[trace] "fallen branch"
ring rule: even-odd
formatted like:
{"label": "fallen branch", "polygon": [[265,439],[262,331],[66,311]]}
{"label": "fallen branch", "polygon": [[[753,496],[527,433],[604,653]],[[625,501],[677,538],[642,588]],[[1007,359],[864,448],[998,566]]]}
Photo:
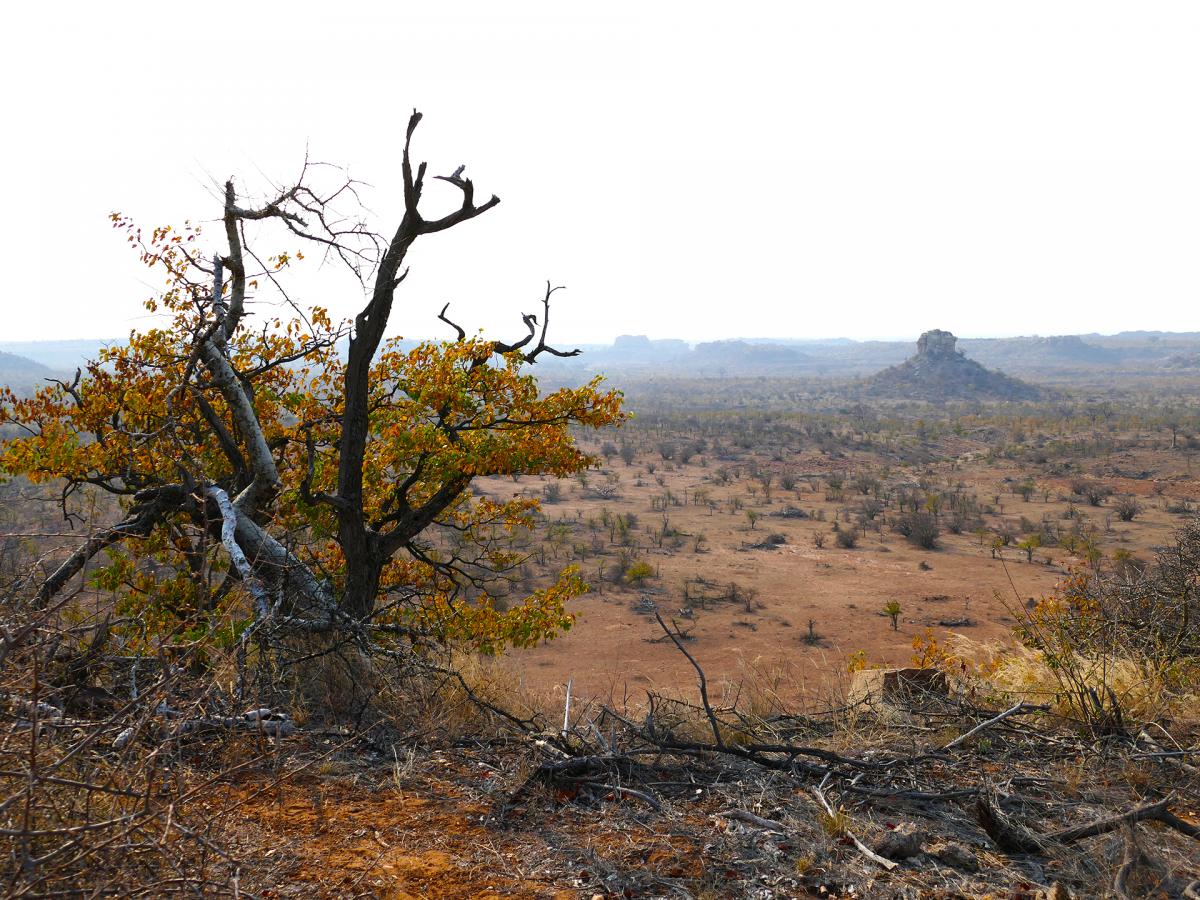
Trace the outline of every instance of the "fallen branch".
{"label": "fallen branch", "polygon": [[1042,839],[1013,820],[992,802],[992,792],[988,789],[983,789],[976,799],[975,813],[978,823],[1001,851],[1010,854],[1042,854],[1046,850]]}
{"label": "fallen branch", "polygon": [[719,811],[716,815],[723,818],[739,821],[770,831],[786,833],[787,829],[783,824],[777,821],[758,816],[745,810],[734,808]]}
{"label": "fallen branch", "polygon": [[1015,822],[1000,810],[990,799],[988,790],[982,790],[976,804],[976,817],[980,825],[1002,851],[1009,853],[1044,853],[1050,843],[1067,845],[1089,837],[1097,836],[1142,821],[1157,821],[1190,837],[1200,840],[1200,828],[1181,819],[1168,810],[1172,797],[1168,796],[1158,801],[1135,807],[1125,812],[1043,835],[1037,835]]}
{"label": "fallen branch", "polygon": [[961,745],[978,733],[1016,715],[1032,711],[1044,711],[1048,709],[1047,705],[1030,704],[1023,701],[978,725],[939,748],[943,751],[949,750]]}
{"label": "fallen branch", "polygon": [[1173,798],[1169,795],[1159,801],[1136,807],[1118,815],[1097,820],[1091,823],[1061,830],[1047,835],[1047,839],[1066,844],[1072,843],[1081,839],[1106,833],[1125,825],[1141,821],[1154,820],[1166,825],[1192,838],[1200,839],[1200,827],[1194,826],[1171,813],[1168,806]]}
{"label": "fallen branch", "polygon": [[[847,828],[843,828],[843,835],[850,840],[863,856],[889,871],[894,870],[899,864],[876,853],[864,844]],[[822,785],[812,788],[812,792],[831,820],[837,821],[838,815],[822,792]]]}
{"label": "fallen branch", "polygon": [[585,786],[598,790],[629,796],[639,799],[651,806],[657,812],[662,812],[661,803],[649,793],[626,787],[598,782],[583,782]]}
{"label": "fallen branch", "polygon": [[[526,794],[535,783],[584,786],[608,790],[620,790],[610,784],[594,781],[596,777],[605,775],[629,777],[636,762],[630,757],[623,755],[589,755],[571,757],[543,762],[513,791],[497,807],[497,815],[502,817],[506,810],[512,807]],[[657,809],[661,809],[656,800],[648,800]]]}

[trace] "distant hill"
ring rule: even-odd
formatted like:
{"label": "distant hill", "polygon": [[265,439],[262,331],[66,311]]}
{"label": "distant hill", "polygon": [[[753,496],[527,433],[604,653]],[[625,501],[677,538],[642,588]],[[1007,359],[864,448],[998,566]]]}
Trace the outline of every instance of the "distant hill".
{"label": "distant hill", "polygon": [[1200,353],[1194,353],[1192,354],[1177,354],[1168,358],[1164,364],[1167,369],[1200,369]]}
{"label": "distant hill", "polygon": [[740,340],[727,340],[697,344],[688,363],[708,369],[714,367],[731,372],[754,372],[785,367],[795,367],[811,359],[806,354],[785,345],[770,343],[752,343]]}
{"label": "distant hill", "polygon": [[1101,346],[1085,341],[1078,335],[962,340],[963,349],[970,352],[972,357],[987,365],[1031,369],[1037,369],[1111,364],[1120,360],[1122,354],[1114,348]]}
{"label": "distant hill", "polygon": [[658,340],[642,335],[622,335],[617,337],[610,348],[597,348],[594,352],[603,353],[625,362],[640,364],[656,364],[672,360],[689,352],[689,345],[685,341],[673,339]]}
{"label": "distant hill", "polygon": [[6,352],[0,351],[0,384],[8,387],[18,394],[26,394],[46,384],[46,378],[60,377],[60,372],[29,358]]}
{"label": "distant hill", "polygon": [[963,355],[956,347],[957,339],[952,333],[939,329],[923,333],[917,343],[917,353],[902,363],[884,370],[868,379],[864,386],[872,396],[932,401],[957,399],[1002,400],[1037,400],[1046,395],[1043,389],[987,368]]}
{"label": "distant hill", "polygon": [[75,340],[19,341],[0,341],[0,352],[16,354],[60,372],[71,372],[97,357],[101,348],[114,344],[124,343],[125,341],[97,339],[80,339]]}
{"label": "distant hill", "polygon": [[[583,344],[584,354],[570,359],[542,359],[539,370],[566,383],[600,372],[611,377],[794,377],[804,379],[845,379],[866,377],[886,367],[903,364],[913,351],[910,341],[741,337],[699,343],[626,334],[607,345]],[[1200,355],[1200,332],[1130,332],[1113,335],[1094,334],[960,339],[957,345],[970,360],[1015,377],[1056,384],[1078,378],[1097,380],[1119,372],[1138,376],[1171,375],[1194,368]],[[117,340],[0,341],[0,351],[21,356],[68,375],[108,345],[123,343]],[[400,344],[404,349],[416,344],[410,339]]]}

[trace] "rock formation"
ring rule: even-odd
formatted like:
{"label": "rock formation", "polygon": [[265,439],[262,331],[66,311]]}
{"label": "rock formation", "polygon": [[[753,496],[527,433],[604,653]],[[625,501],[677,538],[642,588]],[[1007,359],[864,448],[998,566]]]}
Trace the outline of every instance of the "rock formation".
{"label": "rock formation", "polygon": [[868,379],[865,386],[873,396],[932,401],[955,399],[1038,400],[1045,394],[1042,389],[999,372],[987,369],[975,361],[967,358],[956,347],[957,339],[951,332],[935,329],[922,334],[917,343],[917,354],[901,364],[887,369]]}
{"label": "rock formation", "polygon": [[935,329],[924,333],[918,338],[917,349],[917,355],[931,357],[946,357],[953,356],[956,352],[957,339],[951,332]]}

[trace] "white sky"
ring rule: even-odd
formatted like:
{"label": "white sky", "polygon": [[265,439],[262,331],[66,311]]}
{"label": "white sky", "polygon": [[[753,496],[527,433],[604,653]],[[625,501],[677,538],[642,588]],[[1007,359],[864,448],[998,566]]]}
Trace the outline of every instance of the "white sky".
{"label": "white sky", "polygon": [[[140,304],[152,289],[146,273],[108,225],[106,214],[119,209],[147,225],[214,217],[210,181],[234,175],[252,187],[291,176],[308,146],[313,157],[343,164],[368,183],[380,231],[394,228],[400,208],[399,153],[410,108],[425,112],[414,149],[436,175],[465,162],[483,198],[497,192],[502,205],[472,223],[417,243],[392,330],[412,337],[446,333],[433,318],[446,299],[463,324],[499,336],[519,332],[518,311],[533,311],[546,279],[569,286],[555,310],[558,342],[604,342],[623,332],[702,340],[741,336],[905,338],[937,326],[964,336],[1200,328],[1200,4],[1072,2],[688,3],[243,3],[21,3],[7,6],[3,22],[5,216],[1,340],[120,336],[149,323]],[[294,285],[298,296],[349,316],[361,300],[356,284],[325,271]],[[457,198],[429,189],[427,210]]]}

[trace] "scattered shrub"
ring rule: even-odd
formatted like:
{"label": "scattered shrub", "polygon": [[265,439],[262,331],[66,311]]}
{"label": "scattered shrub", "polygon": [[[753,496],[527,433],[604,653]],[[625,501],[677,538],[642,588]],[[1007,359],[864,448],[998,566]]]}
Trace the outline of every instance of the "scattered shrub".
{"label": "scattered shrub", "polygon": [[623,573],[623,577],[626,582],[633,585],[639,585],[647,579],[655,576],[655,569],[651,564],[645,561],[637,561],[629,565]]}
{"label": "scattered shrub", "polygon": [[898,518],[894,526],[895,530],[901,534],[910,542],[921,549],[932,550],[938,548],[938,539],[940,535],[940,527],[936,516],[928,512],[909,512]]}
{"label": "scattered shrub", "polygon": [[1123,495],[1115,501],[1113,508],[1119,519],[1123,522],[1131,522],[1142,512],[1142,507],[1132,495]]}

